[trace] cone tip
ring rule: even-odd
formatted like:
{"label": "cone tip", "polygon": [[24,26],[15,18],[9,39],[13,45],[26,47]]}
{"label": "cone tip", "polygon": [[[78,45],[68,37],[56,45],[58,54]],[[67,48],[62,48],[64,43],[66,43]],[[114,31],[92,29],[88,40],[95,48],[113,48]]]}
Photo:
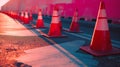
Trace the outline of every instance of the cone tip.
{"label": "cone tip", "polygon": [[58,12],[59,9],[57,5],[55,5],[54,10],[57,10]]}
{"label": "cone tip", "polygon": [[103,1],[101,0],[101,7],[100,5],[101,8],[99,9],[105,9],[105,5]]}
{"label": "cone tip", "polygon": [[78,11],[77,7],[76,9],[75,7],[75,11]]}
{"label": "cone tip", "polygon": [[42,11],[40,8],[39,11]]}

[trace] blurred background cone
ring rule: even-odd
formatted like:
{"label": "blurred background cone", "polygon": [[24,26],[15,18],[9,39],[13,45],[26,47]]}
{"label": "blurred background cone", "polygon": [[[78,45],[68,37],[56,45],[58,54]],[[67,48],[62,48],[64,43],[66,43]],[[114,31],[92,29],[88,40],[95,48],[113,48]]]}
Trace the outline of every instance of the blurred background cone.
{"label": "blurred background cone", "polygon": [[72,32],[80,32],[80,25],[78,21],[78,10],[76,8],[73,16],[72,21],[70,25],[70,29],[68,30],[65,31]]}
{"label": "blurred background cone", "polygon": [[44,28],[45,26],[44,27],[44,22],[42,17],[42,13],[41,8],[38,13],[38,18],[36,24],[36,28]]}
{"label": "blurred background cone", "polygon": [[20,15],[20,20],[23,21],[24,21],[24,12],[22,11]]}
{"label": "blurred background cone", "polygon": [[57,37],[62,35],[61,32],[61,24],[59,20],[58,11],[58,10],[55,6],[53,13],[51,24],[50,23],[50,28],[48,34],[49,36],[53,36]]}
{"label": "blurred background cone", "polygon": [[73,17],[72,20],[69,31],[74,32],[79,32],[80,30],[80,26],[78,22],[78,11],[79,10],[75,9],[75,12]]}
{"label": "blurred background cone", "polygon": [[31,11],[29,14],[29,20],[32,21],[33,20],[32,13]]}
{"label": "blurred background cone", "polygon": [[24,24],[29,24],[30,21],[29,20],[28,12],[26,11],[25,10],[24,20]]}

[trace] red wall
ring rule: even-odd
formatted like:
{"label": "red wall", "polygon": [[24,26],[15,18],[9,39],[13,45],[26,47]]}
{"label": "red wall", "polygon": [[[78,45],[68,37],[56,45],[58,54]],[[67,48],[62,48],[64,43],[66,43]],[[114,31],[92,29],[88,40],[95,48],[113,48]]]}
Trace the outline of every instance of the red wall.
{"label": "red wall", "polygon": [[[73,9],[78,8],[79,13],[79,17],[83,17],[89,19],[96,18],[97,14],[100,1],[101,0],[67,0],[64,2],[60,2],[59,4],[59,1],[63,1],[61,0],[9,0],[12,1],[8,3],[4,6],[3,7],[4,10],[9,10],[9,9],[14,11],[17,10],[19,11],[24,10],[29,10],[36,11],[40,8],[42,8],[44,12],[42,13],[46,14],[47,11],[47,14],[51,15],[52,14],[54,5],[57,4],[59,6],[60,10],[60,15],[63,16],[67,17],[71,16],[72,18],[74,11],[75,10]],[[120,5],[120,0],[102,0],[105,2],[107,15],[109,19],[117,20],[120,19],[120,9],[119,5],[120,7],[119,3]],[[58,2],[56,3],[55,1],[56,1]],[[34,1],[34,5],[33,3]]]}
{"label": "red wall", "polygon": [[[74,11],[74,8],[77,8],[79,11],[79,16],[82,17],[90,19],[98,17],[97,16],[99,6],[100,0],[73,0],[73,3],[71,4],[57,4],[60,6],[64,8],[63,11],[64,14],[65,12],[65,16],[72,16]],[[120,0],[104,0],[106,7],[106,11],[108,18],[108,19],[119,20],[120,18],[120,10],[119,5],[120,7],[119,3],[120,5]],[[63,13],[62,15],[64,15]]]}
{"label": "red wall", "polygon": [[[100,1],[101,0],[74,0],[74,3],[73,3],[79,10],[79,12],[80,16],[84,16],[90,18],[91,17],[96,18],[99,5]],[[106,6],[106,10],[108,18],[112,19],[110,18],[115,19],[120,19],[120,12],[119,14],[120,10],[119,5],[120,7],[119,3],[120,5],[120,0],[104,0]]]}

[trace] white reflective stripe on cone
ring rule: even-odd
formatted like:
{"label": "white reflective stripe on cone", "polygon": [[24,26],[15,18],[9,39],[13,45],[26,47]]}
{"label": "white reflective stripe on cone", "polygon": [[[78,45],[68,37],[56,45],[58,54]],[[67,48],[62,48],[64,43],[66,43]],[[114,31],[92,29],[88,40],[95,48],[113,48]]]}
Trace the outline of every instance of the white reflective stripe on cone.
{"label": "white reflective stripe on cone", "polygon": [[53,11],[53,16],[58,16],[58,11],[56,10]]}
{"label": "white reflective stripe on cone", "polygon": [[39,11],[38,15],[42,15],[41,11]]}
{"label": "white reflective stripe on cone", "polygon": [[98,18],[97,23],[95,27],[96,30],[100,30],[107,31],[109,30],[108,26],[107,19],[99,19]]}
{"label": "white reflective stripe on cone", "polygon": [[78,11],[76,11],[75,10],[74,15],[72,19],[72,22],[78,22]]}
{"label": "white reflective stripe on cone", "polygon": [[25,12],[25,18],[28,18],[28,12]]}
{"label": "white reflective stripe on cone", "polygon": [[38,19],[42,19],[42,15],[39,14]]}
{"label": "white reflective stripe on cone", "polygon": [[106,10],[104,9],[100,9],[99,15],[97,16],[102,17],[106,17]]}
{"label": "white reflective stripe on cone", "polygon": [[38,14],[38,19],[42,19],[42,14],[41,9]]}
{"label": "white reflective stripe on cone", "polygon": [[51,23],[59,23],[59,17],[57,16],[53,16],[52,19]]}
{"label": "white reflective stripe on cone", "polygon": [[72,22],[78,22],[78,17],[76,15],[74,18],[73,16]]}

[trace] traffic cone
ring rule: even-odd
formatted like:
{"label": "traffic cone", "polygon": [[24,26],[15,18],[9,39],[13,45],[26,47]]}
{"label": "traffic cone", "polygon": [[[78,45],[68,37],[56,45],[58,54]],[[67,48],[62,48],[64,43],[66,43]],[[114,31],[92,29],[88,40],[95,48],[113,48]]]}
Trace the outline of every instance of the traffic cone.
{"label": "traffic cone", "polygon": [[13,18],[13,12],[11,10],[10,14],[8,13],[9,16]]}
{"label": "traffic cone", "polygon": [[120,54],[120,49],[113,47],[112,47],[110,38],[110,34],[108,26],[106,13],[105,9],[105,5],[103,1],[101,1],[100,4],[99,10],[96,23],[95,26],[92,38],[90,45],[90,47],[88,46],[84,46],[80,47],[80,49],[89,53],[95,56],[102,56],[114,54]]}
{"label": "traffic cone", "polygon": [[19,17],[19,15],[17,11],[15,17],[16,15],[16,19],[20,18]]}
{"label": "traffic cone", "polygon": [[32,21],[33,20],[31,11],[29,14],[29,20]]}
{"label": "traffic cone", "polygon": [[29,12],[25,11],[24,20],[24,24],[29,24],[30,23],[28,13]]}
{"label": "traffic cone", "polygon": [[24,12],[22,11],[20,15],[20,20],[23,21],[24,21]]}
{"label": "traffic cone", "polygon": [[42,16],[42,12],[40,8],[38,15],[37,23],[36,24],[36,28],[45,28],[44,23]]}
{"label": "traffic cone", "polygon": [[64,37],[66,36],[62,35],[61,24],[58,13],[58,8],[55,6],[53,13],[52,20],[50,25],[50,29],[49,30],[48,35],[44,35],[44,36],[49,37]]}
{"label": "traffic cone", "polygon": [[[59,23],[61,31],[62,31],[62,23],[59,17],[58,19]],[[60,16],[59,9],[57,5],[55,5],[54,10],[55,8],[58,12],[58,16]]]}
{"label": "traffic cone", "polygon": [[17,12],[14,12],[13,14],[13,18],[16,19],[18,19],[18,15]]}
{"label": "traffic cone", "polygon": [[80,32],[80,26],[78,20],[78,10],[76,9],[75,8],[75,12],[73,17],[72,20],[70,27],[70,29],[68,30],[65,31],[72,32]]}

